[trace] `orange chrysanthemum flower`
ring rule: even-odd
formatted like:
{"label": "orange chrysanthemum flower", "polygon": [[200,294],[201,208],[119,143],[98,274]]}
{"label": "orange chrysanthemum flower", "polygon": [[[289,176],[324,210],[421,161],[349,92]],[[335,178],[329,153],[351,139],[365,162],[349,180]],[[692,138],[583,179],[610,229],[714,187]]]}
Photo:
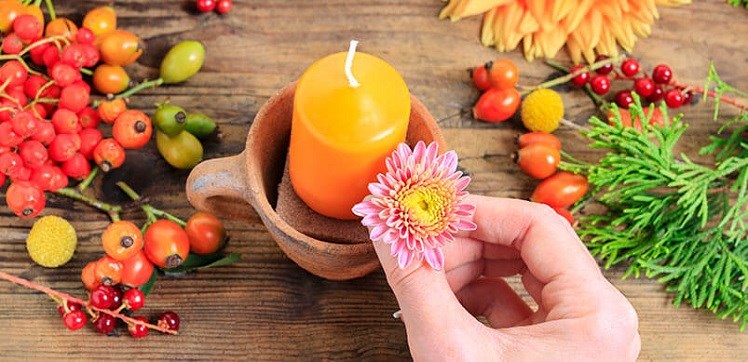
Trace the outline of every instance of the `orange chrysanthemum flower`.
{"label": "orange chrysanthemum flower", "polygon": [[619,46],[630,53],[638,37],[648,37],[655,20],[659,17],[656,5],[674,6],[691,3],[691,0],[450,0],[441,12],[439,18],[449,18],[453,21],[472,15],[484,14],[480,40],[484,46],[492,46],[501,52],[510,51],[518,47],[521,41],[525,57],[529,60],[536,58],[553,58],[565,44],[573,61],[578,63],[584,58],[591,63],[597,54],[617,56]]}

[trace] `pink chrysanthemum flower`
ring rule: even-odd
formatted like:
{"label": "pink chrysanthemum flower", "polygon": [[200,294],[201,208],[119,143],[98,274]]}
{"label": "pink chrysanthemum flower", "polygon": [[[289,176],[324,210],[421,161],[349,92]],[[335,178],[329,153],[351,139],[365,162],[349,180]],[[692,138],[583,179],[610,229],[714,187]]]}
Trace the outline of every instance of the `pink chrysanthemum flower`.
{"label": "pink chrysanthemum flower", "polygon": [[376,242],[381,241],[391,246],[391,255],[396,257],[400,268],[405,269],[414,261],[421,262],[424,258],[432,268],[439,270],[443,268],[444,260],[442,248],[446,243],[454,240],[453,234],[460,230],[475,230],[476,226],[470,219],[475,207],[464,202],[470,178],[457,170],[458,158],[454,150],[438,156],[438,145],[433,142],[427,146],[419,141],[413,150],[402,142],[386,161],[387,174],[379,174],[376,182],[370,183],[368,187],[371,195],[353,207],[353,213],[364,218],[361,222],[370,229],[370,239]]}

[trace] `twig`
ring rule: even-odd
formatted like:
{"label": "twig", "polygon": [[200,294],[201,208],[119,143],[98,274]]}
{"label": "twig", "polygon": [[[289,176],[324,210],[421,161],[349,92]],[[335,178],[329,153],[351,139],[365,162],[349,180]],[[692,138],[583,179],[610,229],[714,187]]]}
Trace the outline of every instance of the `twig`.
{"label": "twig", "polygon": [[175,335],[179,333],[173,330],[155,325],[132,318],[110,310],[98,308],[83,300],[62,292],[57,291],[48,287],[40,285],[19,277],[0,271],[0,278],[19,285],[45,293],[54,299],[63,300],[74,302],[101,313],[107,314],[113,317],[118,318],[129,324],[133,324],[144,325],[150,329],[160,331],[160,332]]}
{"label": "twig", "polygon": [[120,220],[120,216],[119,214],[122,210],[121,206],[109,204],[81,193],[73,188],[66,187],[53,192],[57,194],[76,200],[84,202],[89,205],[102,211],[106,212],[112,221],[115,222]]}

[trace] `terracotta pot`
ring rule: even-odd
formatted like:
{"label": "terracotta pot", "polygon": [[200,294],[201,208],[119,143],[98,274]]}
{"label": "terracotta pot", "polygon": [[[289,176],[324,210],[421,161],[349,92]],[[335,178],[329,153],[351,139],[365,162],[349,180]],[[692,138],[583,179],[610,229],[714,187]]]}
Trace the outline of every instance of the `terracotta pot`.
{"label": "terracotta pot", "polygon": [[[364,276],[379,267],[379,262],[369,240],[354,242],[341,242],[339,238],[320,239],[308,235],[289,225],[288,219],[293,217],[310,218],[325,218],[320,215],[305,215],[305,213],[315,213],[305,205],[296,205],[289,214],[281,216],[274,207],[279,202],[278,188],[284,173],[292,120],[293,99],[296,83],[291,83],[264,104],[257,114],[248,133],[245,150],[238,155],[204,161],[193,169],[187,181],[186,190],[188,200],[196,209],[208,211],[224,218],[246,219],[251,217],[254,209],[260,217],[274,239],[287,256],[309,272],[324,278],[336,280],[345,280]],[[421,102],[412,96],[412,106],[407,141],[412,147],[419,139],[426,142],[437,141],[442,150],[446,149],[444,139],[436,122]],[[325,230],[330,233],[345,232],[345,228],[364,228],[358,222],[344,221],[327,218]],[[295,203],[302,203],[297,196],[284,201]]]}

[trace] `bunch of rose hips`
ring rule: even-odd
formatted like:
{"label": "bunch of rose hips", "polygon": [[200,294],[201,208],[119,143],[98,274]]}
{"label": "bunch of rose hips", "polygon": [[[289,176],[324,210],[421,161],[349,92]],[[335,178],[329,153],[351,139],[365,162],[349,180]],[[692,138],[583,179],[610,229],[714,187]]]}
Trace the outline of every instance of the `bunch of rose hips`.
{"label": "bunch of rose hips", "polygon": [[215,10],[220,14],[225,14],[229,12],[233,6],[232,0],[196,0],[196,6],[197,10],[202,13],[206,13],[211,12]]}
{"label": "bunch of rose hips", "polygon": [[[105,171],[121,166],[125,158],[125,150],[143,147],[150,139],[152,130],[151,119],[141,111],[127,110],[123,99],[104,101],[97,110],[91,106],[90,85],[81,77],[88,67],[95,66],[102,59],[137,59],[143,49],[133,50],[131,41],[115,31],[106,33],[101,38],[85,27],[80,29],[68,19],[57,18],[45,26],[34,16],[26,14],[15,17],[9,31],[3,40],[0,71],[0,186],[9,178],[11,182],[6,193],[6,203],[15,214],[24,218],[34,217],[42,211],[46,202],[44,191],[55,191],[67,186],[70,179],[80,181],[90,176],[92,162]],[[100,120],[113,125],[111,137],[106,137],[98,128]],[[28,64],[33,64],[43,72],[32,69]]]}
{"label": "bunch of rose hips", "polygon": [[[693,92],[672,85],[673,73],[670,67],[664,64],[657,65],[652,70],[651,75],[641,70],[640,62],[633,58],[626,58],[620,65],[619,71],[615,71],[614,64],[608,64],[596,70],[594,76],[588,72],[582,72],[574,77],[570,82],[577,87],[583,87],[589,85],[591,91],[600,96],[608,94],[612,86],[612,81],[631,81],[630,87],[619,91],[613,96],[613,100],[621,109],[627,109],[634,101],[632,93],[636,93],[643,102],[649,102],[655,104],[663,100],[668,108],[674,109],[692,102]],[[578,64],[571,67],[568,71],[573,74],[584,67]],[[596,62],[609,58],[602,55],[597,57]]]}
{"label": "bunch of rose hips", "polygon": [[510,59],[501,59],[488,62],[481,66],[476,66],[471,71],[471,77],[476,87],[483,92],[473,108],[473,115],[476,119],[488,122],[502,122],[507,120],[515,114],[520,104],[521,94],[517,91],[516,86],[519,76],[519,71],[516,65]]}

